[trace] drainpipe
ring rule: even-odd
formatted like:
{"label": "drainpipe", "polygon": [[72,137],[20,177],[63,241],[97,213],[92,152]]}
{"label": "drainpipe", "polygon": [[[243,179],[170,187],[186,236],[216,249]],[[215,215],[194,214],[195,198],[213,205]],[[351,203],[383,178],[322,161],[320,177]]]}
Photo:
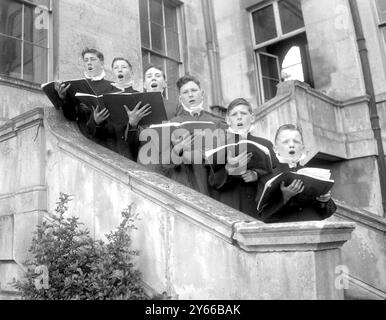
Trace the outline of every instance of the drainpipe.
{"label": "drainpipe", "polygon": [[358,5],[356,0],[349,0],[350,7],[352,15],[358,45],[358,49],[360,57],[364,79],[366,92],[370,97],[369,106],[370,120],[372,129],[377,143],[378,151],[377,160],[380,180],[382,201],[384,214],[386,217],[386,168],[385,155],[382,140],[380,122],[375,99],[375,95],[368,55],[368,51],[363,31]]}
{"label": "drainpipe", "polygon": [[204,21],[204,25],[206,36],[206,43],[208,55],[210,71],[211,82],[212,96],[212,104],[222,106],[223,102],[222,88],[221,83],[221,76],[219,58],[219,53],[218,48],[216,27],[212,0],[202,0],[202,8]]}

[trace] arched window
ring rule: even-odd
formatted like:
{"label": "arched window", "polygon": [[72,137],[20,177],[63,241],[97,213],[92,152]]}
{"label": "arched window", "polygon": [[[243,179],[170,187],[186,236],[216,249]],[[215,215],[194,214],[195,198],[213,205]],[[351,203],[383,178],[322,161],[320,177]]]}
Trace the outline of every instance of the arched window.
{"label": "arched window", "polygon": [[286,54],[281,67],[281,76],[284,81],[293,80],[298,80],[303,82],[304,80],[304,74],[302,61],[300,49],[298,46],[293,46]]}

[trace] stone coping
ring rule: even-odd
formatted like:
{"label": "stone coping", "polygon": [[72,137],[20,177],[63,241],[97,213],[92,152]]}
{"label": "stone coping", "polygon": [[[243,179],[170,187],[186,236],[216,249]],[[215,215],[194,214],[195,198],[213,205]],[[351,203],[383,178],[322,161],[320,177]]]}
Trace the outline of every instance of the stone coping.
{"label": "stone coping", "polygon": [[39,108],[12,120],[14,124],[28,122],[28,115],[31,122],[36,122],[36,117],[41,119],[44,114],[44,126],[58,141],[58,147],[105,174],[118,181],[127,185],[135,192],[166,208],[170,211],[211,232],[246,251],[276,251],[299,250],[303,251],[328,249],[340,247],[345,241],[349,240],[355,224],[347,222],[331,222],[327,221],[277,224],[265,224],[180,184],[148,170],[144,167],[117,154],[89,140],[80,133],[74,122],[67,121],[61,113],[51,108]]}
{"label": "stone coping", "polygon": [[351,234],[355,227],[355,223],[339,222],[326,221],[314,221],[287,223],[281,223],[257,225],[243,222],[236,225],[235,238],[242,249],[249,251],[259,252],[272,251],[314,251],[332,249],[341,246],[347,241],[351,239]]}
{"label": "stone coping", "polygon": [[336,215],[346,220],[354,222],[382,233],[386,235],[386,217],[380,216],[366,210],[357,208],[351,207],[342,201],[334,200],[337,206],[337,210]]}

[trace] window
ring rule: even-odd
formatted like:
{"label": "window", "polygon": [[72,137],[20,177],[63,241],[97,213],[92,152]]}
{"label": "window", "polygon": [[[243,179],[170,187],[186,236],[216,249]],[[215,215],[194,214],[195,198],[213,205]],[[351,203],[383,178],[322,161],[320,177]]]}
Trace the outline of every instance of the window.
{"label": "window", "polygon": [[378,25],[383,35],[383,37],[386,45],[386,0],[376,0],[377,9],[378,13],[378,21],[379,21]]}
{"label": "window", "polygon": [[284,81],[291,80],[297,80],[304,81],[304,74],[300,49],[298,46],[293,46],[288,52],[285,57],[282,64],[281,69],[281,76]]}
{"label": "window", "polygon": [[51,0],[31,0],[27,1],[17,0],[0,0],[0,74],[37,83],[42,83],[48,80],[48,57],[49,43],[48,39],[49,29],[49,18],[51,10]]}
{"label": "window", "polygon": [[178,93],[175,84],[180,75],[180,67],[182,64],[181,58],[179,24],[179,7],[180,3],[176,1],[166,0],[140,0],[140,12],[141,34],[142,52],[143,66],[150,64],[162,66],[167,79],[168,85],[166,94],[168,99],[177,104],[178,98]]}
{"label": "window", "polygon": [[307,82],[311,85],[313,84],[311,70],[308,48],[300,0],[276,0],[272,2],[259,7],[251,11],[251,21],[254,46],[259,84],[260,98],[260,103],[263,103],[275,96],[277,91],[277,84],[281,81],[290,80],[294,79]]}

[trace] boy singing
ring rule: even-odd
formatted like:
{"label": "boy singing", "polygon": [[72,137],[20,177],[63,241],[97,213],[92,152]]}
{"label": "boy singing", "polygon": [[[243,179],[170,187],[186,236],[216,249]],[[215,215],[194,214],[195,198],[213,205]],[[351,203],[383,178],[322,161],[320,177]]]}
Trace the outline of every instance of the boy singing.
{"label": "boy singing", "polygon": [[[216,195],[217,200],[247,214],[252,215],[256,215],[256,204],[255,200],[257,191],[257,182],[259,178],[270,172],[256,165],[248,165],[253,155],[245,150],[237,156],[233,156],[229,151],[227,151],[225,164],[217,163],[212,164],[209,179],[209,184],[219,192]],[[241,140],[249,140],[257,143],[267,148],[269,151],[272,166],[276,165],[277,161],[273,150],[273,146],[271,142],[263,138],[252,136],[250,132],[253,120],[254,119],[251,104],[243,98],[239,98],[232,101],[227,108],[226,121],[229,126],[227,130],[227,138],[235,134]],[[241,172],[236,172],[245,167]]]}
{"label": "boy singing", "polygon": [[[311,200],[304,200],[296,196],[304,191],[304,186],[301,179],[296,179],[286,186],[283,181],[280,186],[280,192],[273,196],[263,208],[258,211],[257,218],[267,223],[280,222],[308,221],[311,220],[322,220],[331,216],[336,211],[336,206],[331,197],[331,192]],[[295,171],[301,168],[300,161],[304,154],[305,147],[301,130],[297,126],[290,124],[286,124],[279,128],[275,136],[275,151],[280,162],[271,175],[267,176],[263,180],[259,182],[259,191],[264,187],[264,182],[268,180],[273,176],[285,171]],[[259,194],[257,199],[259,201]]]}

